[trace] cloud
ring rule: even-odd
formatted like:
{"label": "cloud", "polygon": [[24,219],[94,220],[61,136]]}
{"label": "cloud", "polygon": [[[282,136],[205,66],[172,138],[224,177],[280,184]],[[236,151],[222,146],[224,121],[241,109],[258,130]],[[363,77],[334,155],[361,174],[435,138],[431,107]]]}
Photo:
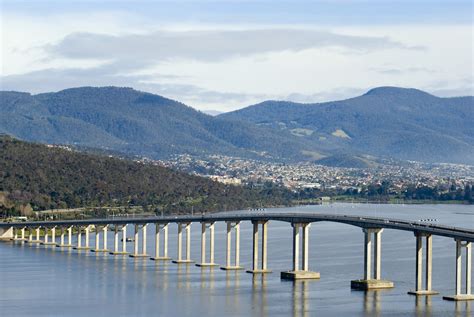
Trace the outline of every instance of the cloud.
{"label": "cloud", "polygon": [[[170,79],[179,79],[179,76],[164,74],[140,75],[120,74],[116,73],[117,66],[114,64],[107,64],[99,67],[82,69],[78,68],[60,69],[46,69],[23,74],[3,76],[0,77],[0,90],[11,90],[35,93],[39,93],[63,90],[68,88],[86,86],[109,86],[128,87],[157,94],[180,101],[197,108],[205,109],[211,106],[217,106],[222,110],[231,110],[231,105],[240,106],[249,104],[255,100],[263,100],[269,98],[269,96],[257,94],[250,94],[231,92],[223,92],[205,89],[196,85],[171,83],[167,82]],[[202,105],[209,105],[203,108]]]}
{"label": "cloud", "polygon": [[45,46],[45,50],[54,57],[58,57],[74,59],[96,59],[146,62],[161,62],[180,59],[210,62],[241,56],[249,56],[273,52],[288,51],[296,52],[308,49],[321,48],[339,48],[357,53],[363,53],[375,50],[394,48],[414,49],[386,37],[361,36],[347,35],[327,31],[304,29],[255,29],[253,30],[171,31],[160,31],[144,34],[111,35],[91,33],[73,33],[68,35],[56,44]]}
{"label": "cloud", "polygon": [[413,73],[433,73],[437,72],[433,70],[426,67],[419,67],[413,66],[415,67],[385,67],[375,68],[373,67],[368,69],[370,70],[377,73],[387,75],[399,75]]}

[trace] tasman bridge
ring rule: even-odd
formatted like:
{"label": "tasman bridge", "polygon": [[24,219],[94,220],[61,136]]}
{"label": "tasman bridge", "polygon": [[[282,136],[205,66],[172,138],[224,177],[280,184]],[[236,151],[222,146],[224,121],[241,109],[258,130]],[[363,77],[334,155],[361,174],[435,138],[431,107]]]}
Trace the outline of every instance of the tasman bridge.
{"label": "tasman bridge", "polygon": [[[416,246],[415,289],[407,293],[418,296],[425,296],[439,294],[432,287],[432,235],[441,236],[454,239],[453,248],[453,269],[455,270],[454,295],[444,296],[446,300],[474,300],[474,296],[471,292],[472,258],[471,246],[474,241],[474,230],[419,222],[385,218],[307,213],[235,212],[237,213],[212,214],[201,216],[180,216],[116,219],[105,219],[0,223],[0,239],[17,241],[32,244],[54,245],[58,247],[105,252],[115,255],[128,255],[132,257],[148,257],[152,260],[159,261],[171,260],[168,251],[168,229],[170,224],[177,224],[177,255],[173,262],[179,264],[193,263],[191,256],[191,223],[201,223],[201,262],[197,266],[218,266],[214,262],[214,222],[226,222],[226,265],[220,268],[224,270],[239,270],[244,268],[240,266],[240,222],[249,220],[253,225],[253,266],[247,272],[254,274],[263,274],[272,272],[267,268],[267,249],[268,229],[267,225],[269,221],[280,221],[289,223],[293,228],[293,269],[281,273],[282,279],[319,279],[321,274],[309,270],[309,231],[311,223],[324,221],[342,223],[362,228],[364,236],[364,278],[351,281],[351,287],[357,289],[377,289],[394,287],[393,282],[381,278],[381,237],[384,229],[390,229],[408,231],[414,233]],[[155,227],[154,257],[147,256],[147,228],[151,224]],[[129,224],[134,227],[134,246],[132,251],[127,250],[127,236],[126,231]],[[108,250],[107,231],[114,231],[113,249]],[[90,232],[95,232],[95,248],[90,247]],[[183,230],[186,235],[185,247],[186,251],[183,257]],[[463,275],[462,265],[464,249],[465,270]],[[76,245],[73,245],[73,234],[77,235]],[[425,265],[423,265],[423,249],[425,249]],[[206,252],[207,240],[209,241],[209,252]],[[139,250],[140,235],[143,241]],[[232,232],[236,240],[232,244]],[[209,232],[209,239],[205,237]]]}

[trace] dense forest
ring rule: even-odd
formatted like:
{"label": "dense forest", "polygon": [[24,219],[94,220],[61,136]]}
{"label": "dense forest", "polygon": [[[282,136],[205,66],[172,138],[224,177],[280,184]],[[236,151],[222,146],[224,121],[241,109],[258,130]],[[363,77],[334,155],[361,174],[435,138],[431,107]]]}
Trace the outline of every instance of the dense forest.
{"label": "dense forest", "polygon": [[240,209],[254,207],[285,205],[291,202],[291,193],[283,189],[271,186],[255,189],[218,183],[209,179],[190,175],[148,163],[141,163],[130,160],[78,152],[67,149],[25,142],[3,136],[0,139],[0,216],[23,214],[27,215],[37,210],[106,206],[114,207],[121,206],[142,206],[146,211],[170,213],[188,213],[192,210],[196,212]]}

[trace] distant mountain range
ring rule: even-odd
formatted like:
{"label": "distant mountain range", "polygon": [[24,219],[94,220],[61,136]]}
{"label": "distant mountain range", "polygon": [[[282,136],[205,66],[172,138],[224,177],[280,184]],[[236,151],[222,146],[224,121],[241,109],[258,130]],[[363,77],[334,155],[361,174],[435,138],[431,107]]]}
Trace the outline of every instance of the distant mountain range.
{"label": "distant mountain range", "polygon": [[284,131],[275,130],[249,123],[212,117],[176,101],[148,93],[141,92],[128,88],[107,87],[101,88],[84,87],[64,90],[59,92],[34,95],[18,92],[0,92],[0,99],[0,133],[5,133],[24,140],[60,144],[71,144],[81,146],[106,149],[129,154],[147,156],[153,158],[165,158],[175,154],[188,153],[194,155],[224,154],[248,157],[278,159],[300,159],[305,140],[298,140]]}
{"label": "distant mountain range", "polygon": [[128,88],[108,87],[101,88],[83,87],[64,90],[59,92],[33,95],[21,92],[0,92],[0,132],[25,140],[47,143],[68,144],[103,149],[153,158],[166,158],[172,155],[187,153],[198,156],[216,154],[281,161],[300,160],[314,160],[324,164],[340,166],[364,166],[380,157],[431,162],[446,162],[474,164],[474,97],[439,98],[419,90],[388,87],[376,88],[361,96],[341,101],[313,104],[303,104],[281,101],[268,101],[233,112],[221,114],[215,117],[203,113],[174,100]]}
{"label": "distant mountain range", "polygon": [[[314,104],[302,104],[283,101],[268,101],[236,111],[220,115],[219,118],[231,119],[253,123],[263,127],[269,127],[276,131],[284,131],[311,142],[316,157],[321,154],[336,153],[335,157],[343,156],[344,161],[347,161],[347,155],[367,154],[379,157],[389,157],[404,160],[412,160],[432,162],[474,163],[474,97],[440,98],[419,90],[390,87],[379,87],[371,90],[361,96],[345,100]],[[322,160],[328,161],[328,156]]]}

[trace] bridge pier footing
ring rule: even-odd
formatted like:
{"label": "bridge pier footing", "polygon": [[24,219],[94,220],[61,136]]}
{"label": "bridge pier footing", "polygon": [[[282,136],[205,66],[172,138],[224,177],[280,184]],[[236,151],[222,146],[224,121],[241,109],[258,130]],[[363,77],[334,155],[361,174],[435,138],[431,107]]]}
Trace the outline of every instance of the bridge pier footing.
{"label": "bridge pier footing", "polygon": [[[240,221],[233,222],[231,221],[226,221],[227,232],[226,237],[226,266],[223,266],[219,269],[224,270],[243,270],[244,268],[240,266]],[[232,237],[231,232],[234,227],[235,237],[235,244],[234,248],[235,250],[234,259],[234,263],[232,266],[231,259],[232,241]]]}
{"label": "bridge pier footing", "polygon": [[[202,227],[201,234],[201,263],[197,263],[196,266],[201,267],[214,267],[219,265],[214,262],[214,222],[201,222],[201,229]],[[209,262],[206,262],[206,234],[207,228],[209,228],[209,232],[210,238],[209,236],[210,252],[210,258]]]}
{"label": "bridge pier footing", "polygon": [[[268,221],[252,221],[253,227],[253,266],[251,270],[247,270],[246,273],[256,274],[260,274],[271,273],[272,271],[267,268],[267,229]],[[262,240],[261,245],[262,251],[261,265],[259,269],[258,265],[259,260],[258,255],[259,233],[259,227],[260,223],[262,226]]]}
{"label": "bridge pier footing", "polygon": [[[381,279],[381,235],[384,229],[380,228],[363,228],[364,236],[364,278],[357,280],[351,280],[351,289],[365,290],[393,288],[394,286],[393,282]],[[372,250],[372,233],[375,237],[374,250]],[[372,270],[372,252],[374,255],[374,267]]]}
{"label": "bridge pier footing", "polygon": [[146,249],[147,243],[146,235],[147,231],[147,224],[143,224],[142,227],[142,251],[143,252],[139,253],[139,225],[135,223],[134,229],[135,227],[134,238],[134,253],[129,255],[130,257],[135,258],[147,258],[150,256],[146,253],[147,251]]}
{"label": "bridge pier footing", "polygon": [[[162,260],[163,261],[167,261],[172,259],[168,255],[168,223],[163,224],[163,225],[159,223],[155,223],[155,227],[156,231],[155,236],[155,256],[150,258],[151,260],[158,261]],[[162,231],[163,233],[163,255],[161,255],[160,248],[160,235]]]}
{"label": "bridge pier footing", "polygon": [[191,249],[191,233],[190,231],[191,227],[191,223],[185,223],[186,239],[186,259],[182,259],[182,231],[183,223],[178,223],[178,242],[177,259],[173,260],[172,263],[179,264],[187,264],[194,263],[194,261],[190,259]]}
{"label": "bridge pier footing", "polygon": [[[463,301],[474,300],[474,295],[471,291],[472,261],[472,243],[459,240],[455,240],[456,242],[456,281],[455,283],[456,291],[455,295],[449,296],[443,296],[443,299],[447,300],[456,301]],[[465,278],[465,285],[464,294],[462,291],[462,249],[465,248],[466,250],[465,259],[466,257]]]}
{"label": "bridge pier footing", "polygon": [[[309,233],[310,223],[293,223],[293,270],[291,271],[281,272],[281,278],[284,279],[294,280],[307,279],[319,279],[321,273],[309,271]],[[299,262],[300,258],[300,227],[302,230],[302,266]]]}
{"label": "bridge pier footing", "polygon": [[111,253],[110,251],[109,254],[114,255],[126,255],[128,254],[126,246],[127,239],[126,228],[126,224],[122,226],[120,230],[122,231],[122,249],[120,252],[119,247],[119,225],[115,225],[114,228],[114,249]]}
{"label": "bridge pier footing", "polygon": [[[432,236],[429,234],[415,232],[416,242],[416,277],[415,281],[416,289],[408,292],[408,294],[418,296],[436,295],[440,293],[432,290]],[[422,265],[423,253],[423,247],[422,240],[424,236],[426,239],[426,244],[425,277],[425,286],[424,289],[422,285],[423,279],[423,269]]]}

